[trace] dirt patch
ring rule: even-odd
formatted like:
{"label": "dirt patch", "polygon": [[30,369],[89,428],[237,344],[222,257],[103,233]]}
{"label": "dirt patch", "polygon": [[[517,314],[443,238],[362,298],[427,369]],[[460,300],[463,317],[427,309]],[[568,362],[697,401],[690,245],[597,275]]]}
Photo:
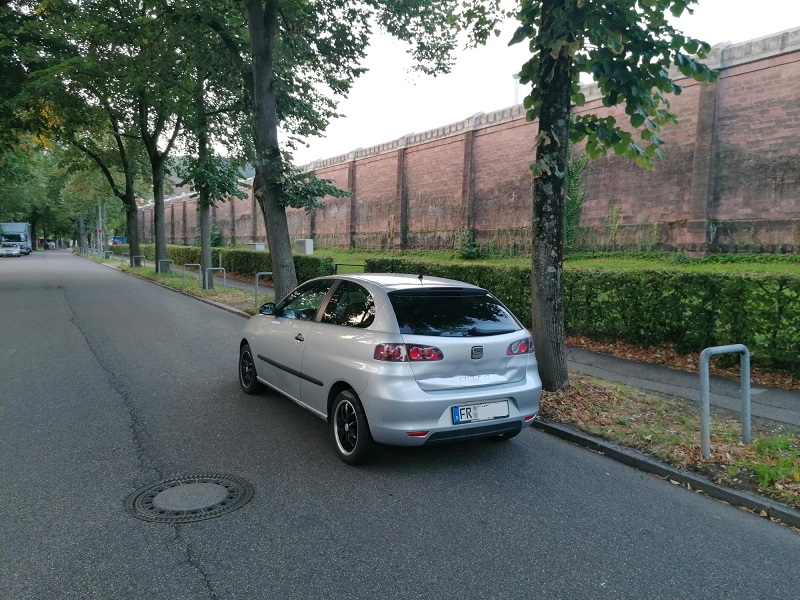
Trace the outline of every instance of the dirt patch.
{"label": "dirt patch", "polygon": [[700,446],[700,412],[692,405],[676,398],[648,392],[570,372],[570,387],[566,391],[542,393],[540,416],[545,421],[570,425],[588,433],[647,453],[670,465],[702,474],[718,484],[760,494],[800,510],[800,435],[791,428],[768,421],[753,419],[753,444],[741,443],[741,425],[738,415],[716,410],[711,422],[712,458],[704,459]]}

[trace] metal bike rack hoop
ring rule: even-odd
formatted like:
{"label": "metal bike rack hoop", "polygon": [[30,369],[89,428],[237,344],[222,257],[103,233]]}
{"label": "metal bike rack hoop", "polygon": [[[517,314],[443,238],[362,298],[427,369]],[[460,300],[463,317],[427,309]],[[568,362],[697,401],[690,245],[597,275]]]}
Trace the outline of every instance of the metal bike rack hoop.
{"label": "metal bike rack hoop", "polygon": [[258,295],[259,281],[261,277],[269,276],[270,277],[272,276],[272,272],[259,272],[255,274],[255,289],[254,302],[255,310],[258,311]]}
{"label": "metal bike rack hoop", "polygon": [[208,278],[212,272],[221,271],[223,275],[223,289],[226,289],[226,271],[223,267],[213,268],[206,268],[206,282],[208,282]]}
{"label": "metal bike rack hoop", "polygon": [[709,366],[711,356],[732,353],[740,353],[742,415],[742,441],[748,444],[751,440],[751,401],[750,378],[750,354],[748,348],[740,343],[726,346],[711,347],[704,349],[700,356],[700,392],[701,414],[701,449],[704,458],[711,458],[710,441],[710,383]]}
{"label": "metal bike rack hoop", "polygon": [[160,259],[158,262],[158,270],[159,274],[165,273],[162,269],[162,263],[167,263],[171,266],[169,266],[169,271],[166,272],[172,272],[174,265],[174,260],[170,259]]}
{"label": "metal bike rack hoop", "polygon": [[195,263],[187,263],[183,265],[183,275],[182,286],[185,287],[186,275],[186,267],[198,267],[198,280],[202,285],[202,273],[201,269],[202,265]]}

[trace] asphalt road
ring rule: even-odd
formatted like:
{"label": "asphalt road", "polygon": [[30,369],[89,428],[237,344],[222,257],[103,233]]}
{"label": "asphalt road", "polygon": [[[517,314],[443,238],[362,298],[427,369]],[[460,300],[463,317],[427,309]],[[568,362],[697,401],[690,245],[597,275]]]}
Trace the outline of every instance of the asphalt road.
{"label": "asphalt road", "polygon": [[[483,441],[427,449],[386,448],[369,467],[352,468],[339,461],[330,450],[325,422],[275,394],[251,397],[240,392],[236,378],[236,349],[243,318],[64,252],[42,251],[17,259],[0,260],[0,599],[75,599],[470,598],[796,598],[800,583],[800,534],[531,429],[505,444]],[[249,480],[256,490],[252,501],[237,511],[215,519],[180,525],[149,523],[133,518],[123,509],[126,497],[141,486],[167,477],[223,472]]]}

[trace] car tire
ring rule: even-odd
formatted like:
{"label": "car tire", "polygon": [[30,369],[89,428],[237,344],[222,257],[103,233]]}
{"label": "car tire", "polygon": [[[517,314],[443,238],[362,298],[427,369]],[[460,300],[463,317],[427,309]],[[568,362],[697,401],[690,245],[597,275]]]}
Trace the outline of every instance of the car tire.
{"label": "car tire", "polygon": [[264,391],[265,387],[257,378],[257,374],[254,359],[249,344],[246,343],[241,346],[238,367],[238,376],[241,389],[247,394],[252,395],[258,394]]}
{"label": "car tire", "polygon": [[353,465],[364,464],[372,458],[375,452],[375,443],[372,437],[363,407],[355,393],[350,390],[344,390],[338,394],[333,403],[330,421],[331,434],[334,447],[339,457],[348,464]]}

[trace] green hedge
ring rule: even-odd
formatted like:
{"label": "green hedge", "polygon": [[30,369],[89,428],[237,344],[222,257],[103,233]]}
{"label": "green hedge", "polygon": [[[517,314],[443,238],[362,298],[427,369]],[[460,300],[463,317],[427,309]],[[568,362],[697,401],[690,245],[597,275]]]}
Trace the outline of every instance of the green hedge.
{"label": "green hedge", "polygon": [[503,267],[468,264],[445,264],[407,260],[398,258],[365,259],[365,272],[379,273],[379,272],[420,274],[450,278],[471,283],[492,291],[528,328],[531,324],[531,305],[530,282],[531,271],[529,267]]}
{"label": "green hedge", "polygon": [[[253,276],[259,272],[268,272],[272,270],[271,258],[269,252],[244,249],[237,249],[214,247],[212,251],[212,262],[214,266],[220,266],[220,254],[222,258],[222,267],[229,273],[246,276]],[[294,255],[295,271],[299,282],[304,282],[315,277],[333,274],[334,268],[334,259],[303,255]],[[195,246],[167,245],[167,257],[175,262],[178,266],[186,264],[200,264],[200,248]],[[147,260],[155,261],[155,246],[151,244],[141,244],[140,250]],[[112,246],[112,251],[116,254],[129,253],[129,247],[125,245]]]}
{"label": "green hedge", "polygon": [[[794,371],[800,370],[800,278],[786,276],[689,273],[656,270],[642,271],[616,271],[605,269],[571,269],[564,272],[565,327],[568,334],[584,335],[597,338],[609,337],[644,346],[674,343],[681,352],[699,351],[710,346],[743,343],[750,349],[754,361]],[[528,268],[467,265],[443,265],[396,259],[367,259],[366,272],[408,272],[453,278],[485,287],[499,297],[526,325],[530,327],[530,272]]]}

